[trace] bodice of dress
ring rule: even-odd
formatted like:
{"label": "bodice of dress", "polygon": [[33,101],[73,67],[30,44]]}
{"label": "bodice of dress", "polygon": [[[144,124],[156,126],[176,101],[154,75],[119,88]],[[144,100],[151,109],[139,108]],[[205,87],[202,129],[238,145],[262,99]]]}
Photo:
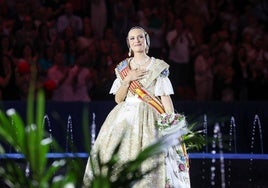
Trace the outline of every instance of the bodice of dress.
{"label": "bodice of dress", "polygon": [[[154,96],[169,95],[174,93],[173,88],[167,74],[169,65],[163,61],[152,57],[151,58],[150,62],[146,68],[148,71],[147,75],[142,79],[140,80],[139,81],[144,89],[152,95]],[[121,85],[122,81],[121,77],[120,77],[118,72],[116,69],[116,73],[117,77],[112,86],[110,92],[110,94],[115,94]],[[127,98],[131,97],[135,97],[136,96],[129,91],[127,95]]]}

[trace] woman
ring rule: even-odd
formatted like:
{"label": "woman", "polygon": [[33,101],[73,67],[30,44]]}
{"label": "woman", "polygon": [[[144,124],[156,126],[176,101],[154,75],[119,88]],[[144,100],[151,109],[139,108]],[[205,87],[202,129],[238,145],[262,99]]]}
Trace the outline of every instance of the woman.
{"label": "woman", "polygon": [[[122,143],[120,150],[120,160],[124,162],[135,158],[139,152],[152,143],[157,137],[157,130],[155,123],[160,114],[165,113],[170,113],[174,112],[173,104],[169,94],[173,94],[173,89],[168,76],[168,70],[169,66],[164,61],[147,56],[150,44],[148,35],[142,27],[134,27],[130,29],[127,38],[127,42],[129,49],[129,56],[134,55],[119,63],[115,70],[117,77],[112,86],[110,93],[115,94],[115,100],[118,104],[110,113],[104,123],[100,131],[93,148],[93,152],[100,150],[101,160],[105,162],[109,159],[115,147],[121,138],[120,135],[125,134]],[[134,185],[134,187],[164,188],[165,186],[176,187],[190,187],[188,168],[182,171],[185,177],[179,177],[180,181],[177,183],[164,175],[169,173],[164,169],[169,169],[164,165],[160,165],[159,169],[145,178],[140,182]],[[143,169],[148,169],[158,162],[165,163],[165,156],[160,156],[156,159],[147,161],[143,164]],[[85,173],[84,182],[87,186],[92,176],[90,162],[88,162]],[[178,172],[178,165],[175,163],[175,169],[170,169]],[[160,96],[160,100],[156,99]]]}

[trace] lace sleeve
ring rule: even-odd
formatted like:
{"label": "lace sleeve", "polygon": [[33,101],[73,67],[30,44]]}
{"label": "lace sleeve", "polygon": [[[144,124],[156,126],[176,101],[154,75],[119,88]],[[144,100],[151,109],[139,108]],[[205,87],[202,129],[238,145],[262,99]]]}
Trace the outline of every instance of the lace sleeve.
{"label": "lace sleeve", "polygon": [[114,81],[109,93],[110,94],[114,94],[114,96],[121,85],[121,82],[119,78],[116,78]]}
{"label": "lace sleeve", "polygon": [[174,94],[173,88],[171,83],[168,77],[161,77],[161,76],[157,78],[155,88],[155,96],[159,96],[168,95]]}

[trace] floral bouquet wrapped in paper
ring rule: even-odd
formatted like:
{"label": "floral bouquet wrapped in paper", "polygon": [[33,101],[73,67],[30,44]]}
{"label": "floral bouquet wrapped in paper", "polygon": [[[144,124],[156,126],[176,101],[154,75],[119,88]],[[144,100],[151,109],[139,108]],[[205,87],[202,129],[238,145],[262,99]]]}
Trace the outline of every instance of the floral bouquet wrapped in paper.
{"label": "floral bouquet wrapped in paper", "polygon": [[173,133],[176,133],[177,136],[180,137],[188,133],[188,131],[186,119],[184,115],[183,114],[175,113],[165,113],[161,114],[157,121],[156,125],[161,135],[165,135]]}

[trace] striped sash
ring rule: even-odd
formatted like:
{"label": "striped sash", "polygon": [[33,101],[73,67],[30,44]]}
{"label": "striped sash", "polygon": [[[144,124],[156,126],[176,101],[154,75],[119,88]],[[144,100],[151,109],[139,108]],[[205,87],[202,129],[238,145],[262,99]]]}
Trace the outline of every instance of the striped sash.
{"label": "striped sash", "polygon": [[[164,107],[158,99],[145,90],[140,82],[136,80],[137,81],[132,81],[130,84],[129,89],[132,93],[137,95],[140,99],[148,104],[156,110],[159,114],[165,113]],[[125,60],[121,62],[117,67],[118,72],[122,80],[125,78],[129,70],[129,68],[127,60]]]}

